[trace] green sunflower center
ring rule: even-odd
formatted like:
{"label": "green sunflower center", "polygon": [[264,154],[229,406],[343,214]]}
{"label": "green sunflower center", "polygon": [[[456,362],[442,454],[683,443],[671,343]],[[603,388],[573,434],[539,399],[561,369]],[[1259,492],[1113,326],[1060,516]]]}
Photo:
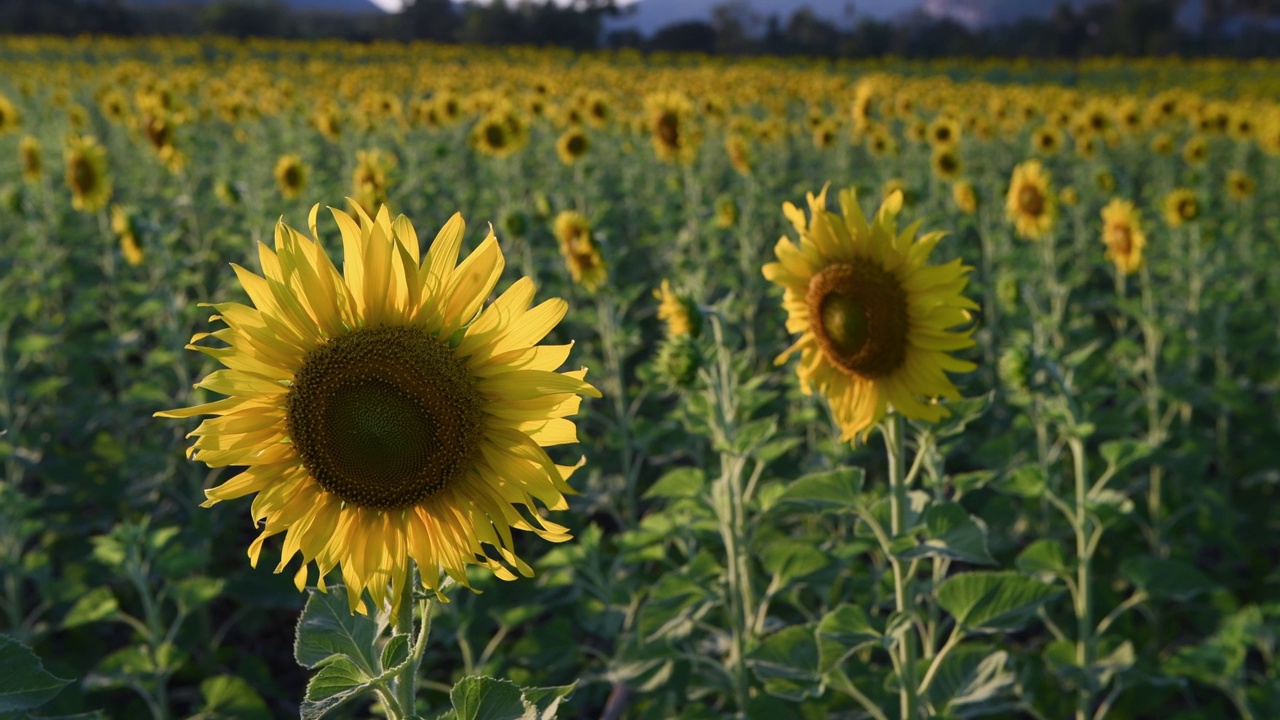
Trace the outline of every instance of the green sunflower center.
{"label": "green sunflower center", "polygon": [[307,470],[325,490],[356,506],[387,510],[411,507],[458,481],[473,467],[484,432],[483,402],[465,366],[445,342],[417,328],[404,327],[365,328],[331,340],[307,354],[295,375],[286,405],[288,433]]}
{"label": "green sunflower center", "polygon": [[907,295],[898,278],[875,263],[860,261],[854,264],[838,264],[827,267],[811,279],[806,296],[812,330],[823,354],[830,362],[847,374],[873,379],[887,376],[902,366],[906,356],[908,327]]}

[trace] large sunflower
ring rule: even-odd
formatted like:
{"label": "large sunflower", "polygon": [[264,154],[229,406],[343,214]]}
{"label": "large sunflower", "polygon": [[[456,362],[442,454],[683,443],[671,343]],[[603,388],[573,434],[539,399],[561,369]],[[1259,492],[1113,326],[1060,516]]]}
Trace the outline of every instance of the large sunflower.
{"label": "large sunflower", "polygon": [[1031,160],[1015,166],[1006,200],[1006,213],[1008,220],[1014,224],[1018,235],[1026,239],[1037,240],[1046,238],[1052,230],[1056,217],[1056,202],[1049,175],[1038,160]]}
{"label": "large sunflower", "polygon": [[826,210],[826,189],[819,196],[808,195],[811,219],[789,202],[782,208],[800,236],[798,244],[783,236],[774,248],[778,261],[764,265],[764,277],[784,288],[783,305],[788,314],[786,328],[801,337],[776,360],[780,365],[797,349],[802,353],[797,370],[804,393],[816,389],[829,399],[844,440],[866,434],[884,416],[889,405],[906,417],[934,422],[948,414],[944,406],[929,401],[935,397],[958,398],[960,394],[945,373],[973,371],[975,364],[953,357],[949,352],[973,346],[972,329],[951,330],[970,323],[976,305],[962,294],[970,269],[958,259],[937,267],[925,264],[943,233],[930,233],[916,239],[917,224],[897,232],[895,217],[902,205],[901,192],[890,194],[871,223],[865,218],[851,189],[839,193],[843,217]]}
{"label": "large sunflower", "polygon": [[416,231],[403,215],[393,221],[384,205],[374,221],[356,205],[357,219],[333,210],[342,238],[346,263],[340,275],[316,238],[316,207],[310,215],[311,239],[281,223],[276,228],[275,250],[258,248],[264,277],[233,265],[255,307],[230,302],[212,305],[228,328],[196,335],[224,341],[225,347],[188,346],[225,364],[196,386],[230,396],[204,405],[156,413],[169,419],[214,414],[195,429],[194,458],[213,466],[248,466],[243,472],[207,492],[205,506],[255,493],[251,514],[262,530],[248,551],[255,566],[266,538],[285,535],[278,573],[300,552],[303,562],[294,579],[299,590],[308,582],[310,563],[317,565],[319,588],[330,571],[340,567],[352,611],[368,612],[361,595],[367,590],[377,607],[399,602],[413,558],[426,588],[439,589],[443,572],[466,586],[468,564],[485,565],[503,580],[533,573],[516,555],[511,529],[531,531],[552,542],[569,539],[567,529],[541,518],[534,501],[550,510],[565,509],[572,466],[556,465],[542,448],[576,442],[576,427],[567,417],[577,412],[581,395],[600,396],[584,379],[586,370],[557,373],[572,345],[537,345],[566,313],[567,303],[554,298],[531,308],[535,284],[527,277],[517,281],[486,308],[484,303],[501,275],[505,260],[492,232],[461,264],[456,264],[465,227],[455,213],[421,259]]}

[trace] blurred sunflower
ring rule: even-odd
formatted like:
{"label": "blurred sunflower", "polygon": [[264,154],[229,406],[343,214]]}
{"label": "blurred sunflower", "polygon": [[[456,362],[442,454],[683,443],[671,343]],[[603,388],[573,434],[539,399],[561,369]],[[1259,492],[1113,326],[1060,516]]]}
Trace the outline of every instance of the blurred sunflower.
{"label": "blurred sunflower", "polygon": [[375,209],[386,204],[390,182],[389,172],[396,165],[394,156],[377,149],[366,151],[357,151],[357,160],[353,175],[353,197],[357,204],[368,214]]}
{"label": "blurred sunflower", "polygon": [[0,136],[14,130],[20,125],[20,115],[18,110],[14,104],[4,95],[0,93]]}
{"label": "blurred sunflower", "polygon": [[77,136],[68,139],[64,152],[66,182],[72,193],[72,204],[74,209],[84,212],[93,212],[105,206],[111,195],[111,183],[107,173],[107,160],[105,150],[93,136]]}
{"label": "blurred sunflower", "polygon": [[693,128],[693,104],[686,95],[676,92],[662,92],[646,96],[645,105],[652,144],[659,158],[666,161],[675,161],[684,164],[690,163],[696,154],[699,137]]}
{"label": "blurred sunflower", "polygon": [[1256,189],[1256,181],[1251,177],[1245,173],[1239,170],[1230,170],[1226,178],[1226,186],[1229,196],[1236,200],[1243,200],[1252,196]]}
{"label": "blurred sunflower", "polygon": [[[316,234],[318,205],[309,216],[310,239],[282,223],[276,229],[275,250],[258,247],[264,277],[233,265],[254,306],[226,302],[213,305],[228,328],[195,336],[189,346],[225,364],[196,385],[229,397],[206,404],[156,413],[169,419],[215,414],[194,430],[193,458],[212,467],[248,466],[243,472],[207,492],[205,506],[255,493],[251,514],[262,530],[247,551],[255,567],[267,537],[284,534],[280,573],[299,552],[303,561],[293,580],[301,591],[315,563],[321,590],[328,572],[340,567],[352,612],[367,613],[366,590],[377,608],[399,605],[413,560],[427,589],[439,591],[443,573],[468,586],[467,565],[484,565],[504,580],[533,572],[516,554],[512,529],[529,531],[555,543],[570,538],[566,528],[542,519],[537,507],[562,511],[573,467],[554,464],[543,448],[577,441],[573,415],[583,395],[600,396],[584,379],[585,371],[555,372],[568,356],[570,345],[537,345],[566,313],[567,303],[557,298],[529,308],[536,289],[529,278],[521,278],[485,309],[505,263],[493,231],[468,258],[457,264],[465,224],[455,213],[421,259],[416,231],[404,216],[392,220],[384,205],[374,220],[356,208],[358,219],[333,210],[345,248],[344,275],[337,271]],[[225,342],[221,348],[193,344],[208,336]]]}
{"label": "blurred sunflower", "polygon": [[742,176],[750,176],[752,169],[752,159],[749,145],[743,136],[735,133],[728,135],[725,139],[725,148],[731,167]]}
{"label": "blurred sunflower", "polygon": [[1169,227],[1175,228],[1196,219],[1199,214],[1199,205],[1197,197],[1192,190],[1184,188],[1178,188],[1167,194],[1163,200],[1164,218]]}
{"label": "blurred sunflower", "polygon": [[934,175],[943,180],[951,180],[957,177],[964,167],[954,150],[939,147],[934,149],[931,156],[931,168]]}
{"label": "blurred sunflower", "polygon": [[273,171],[277,184],[284,198],[292,200],[298,198],[307,185],[308,177],[308,167],[297,154],[285,154],[278,159]]}
{"label": "blurred sunflower", "polygon": [[715,215],[717,227],[724,229],[730,228],[737,224],[739,217],[739,209],[737,204],[731,195],[721,195],[717,200],[715,206]]}
{"label": "blurred sunflower", "polygon": [[600,251],[591,238],[591,227],[586,217],[576,211],[564,210],[557,215],[553,224],[553,230],[573,281],[591,292],[597,291],[607,278],[607,269]]}
{"label": "blurred sunflower", "polygon": [[112,230],[119,239],[122,256],[129,265],[135,267],[141,264],[144,260],[143,251],[136,238],[135,225],[131,212],[119,204],[112,204],[110,214],[110,223]]}
{"label": "blurred sunflower", "polygon": [[666,337],[671,338],[686,336],[696,337],[701,333],[703,317],[695,302],[690,298],[673,291],[669,280],[664,279],[659,287],[653,291],[654,298],[660,301],[656,316],[665,323]]}
{"label": "blurred sunflower", "polygon": [[1133,274],[1141,268],[1146,240],[1141,227],[1139,214],[1132,202],[1114,197],[1101,211],[1103,226],[1101,241],[1107,246],[1106,257],[1114,263],[1118,273],[1125,275]]}
{"label": "blurred sunflower", "polygon": [[1198,135],[1190,138],[1184,145],[1182,153],[1183,160],[1189,165],[1196,166],[1203,164],[1207,158],[1208,152],[1207,142],[1203,136]]}
{"label": "blurred sunflower", "polygon": [[958,144],[961,136],[960,124],[950,116],[939,115],[930,122],[927,129],[927,138],[932,145],[939,148],[952,148]]}
{"label": "blurred sunflower", "polygon": [[891,406],[905,417],[933,422],[949,414],[944,406],[929,401],[936,397],[959,398],[959,393],[945,373],[973,371],[975,365],[948,354],[973,345],[972,329],[951,330],[970,323],[977,305],[962,295],[970,269],[958,259],[937,267],[925,264],[943,233],[915,237],[916,224],[898,234],[895,217],[902,204],[901,193],[890,194],[871,223],[865,218],[851,189],[839,193],[843,218],[826,210],[826,190],[817,196],[808,195],[810,218],[789,202],[782,209],[800,237],[798,244],[784,236],[774,247],[778,260],[762,267],[765,278],[782,287],[787,330],[801,337],[774,361],[781,365],[797,350],[801,355],[797,371],[802,391],[809,395],[815,389],[829,400],[843,439],[864,438]]}
{"label": "blurred sunflower", "polygon": [[1055,155],[1061,147],[1063,142],[1062,131],[1057,127],[1050,125],[1045,125],[1033,131],[1031,138],[1031,144],[1033,151],[1046,155]]}
{"label": "blurred sunflower", "polygon": [[556,151],[562,163],[566,165],[572,165],[585,156],[590,148],[590,142],[588,137],[578,126],[572,126],[557,139],[556,146]]}
{"label": "blurred sunflower", "polygon": [[1024,239],[1039,240],[1049,236],[1056,219],[1056,202],[1049,176],[1038,160],[1031,160],[1015,166],[1006,200],[1006,215],[1009,221],[1014,224],[1018,235]]}
{"label": "blurred sunflower", "polygon": [[1174,148],[1174,142],[1172,137],[1167,133],[1161,133],[1154,134],[1150,140],[1149,147],[1152,153],[1163,156],[1171,154]]}
{"label": "blurred sunflower", "polygon": [[31,184],[39,182],[43,174],[43,154],[42,147],[38,139],[33,136],[28,135],[21,138],[19,145],[19,160],[23,179]]}
{"label": "blurred sunflower", "polygon": [[965,181],[958,181],[952,185],[952,199],[958,209],[962,212],[969,215],[975,214],[977,210],[978,200],[977,195],[972,183]]}

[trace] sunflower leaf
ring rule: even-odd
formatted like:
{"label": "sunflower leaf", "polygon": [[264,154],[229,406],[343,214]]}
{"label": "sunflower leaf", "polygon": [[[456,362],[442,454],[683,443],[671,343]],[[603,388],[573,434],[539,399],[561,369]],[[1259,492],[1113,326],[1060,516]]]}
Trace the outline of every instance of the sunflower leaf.
{"label": "sunflower leaf", "polygon": [[937,589],[938,604],[953,615],[962,628],[977,630],[1014,630],[1025,624],[1039,606],[1061,593],[1059,589],[1013,572],[970,572],[950,577]]}
{"label": "sunflower leaf", "polygon": [[21,711],[35,708],[49,701],[71,681],[59,678],[45,671],[39,658],[30,649],[9,637],[0,635],[0,712]]}
{"label": "sunflower leaf", "polygon": [[369,688],[373,684],[370,676],[359,668],[349,657],[341,656],[335,658],[319,670],[308,684],[305,697],[300,709],[302,720],[317,720],[343,703]]}
{"label": "sunflower leaf", "polygon": [[472,676],[464,678],[454,685],[450,693],[450,699],[458,720],[522,720],[528,717],[536,718],[536,709],[528,706],[518,685],[509,681],[485,677]]}
{"label": "sunflower leaf", "polygon": [[374,641],[379,631],[376,620],[369,616],[352,613],[347,602],[345,589],[340,586],[332,586],[327,593],[312,591],[298,623],[294,650],[297,662],[304,667],[313,668],[335,657],[349,657],[365,674],[375,675]]}

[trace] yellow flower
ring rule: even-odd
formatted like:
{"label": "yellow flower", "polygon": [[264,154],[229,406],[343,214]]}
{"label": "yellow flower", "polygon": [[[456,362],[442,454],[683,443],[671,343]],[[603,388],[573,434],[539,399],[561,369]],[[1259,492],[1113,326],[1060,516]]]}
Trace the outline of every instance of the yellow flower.
{"label": "yellow flower", "polygon": [[0,135],[5,134],[17,128],[20,123],[20,115],[15,105],[4,95],[0,93]]}
{"label": "yellow flower", "polygon": [[1071,186],[1063,187],[1059,194],[1060,201],[1065,206],[1071,207],[1076,205],[1080,199],[1075,188]]}
{"label": "yellow flower", "polygon": [[696,154],[699,138],[693,126],[693,106],[688,97],[679,92],[663,92],[649,95],[645,100],[648,123],[654,149],[660,159],[686,164],[692,161]]}
{"label": "yellow flower", "polygon": [[1114,263],[1118,272],[1125,275],[1133,274],[1141,268],[1143,261],[1143,251],[1146,243],[1145,236],[1141,228],[1139,213],[1130,201],[1114,198],[1103,209],[1101,213],[1103,222],[1102,239],[1107,248],[1106,257]]}
{"label": "yellow flower", "polygon": [[970,323],[977,305],[963,295],[969,269],[958,259],[937,267],[925,264],[943,233],[931,233],[916,239],[916,224],[898,234],[895,217],[903,202],[900,192],[889,195],[870,224],[864,216],[852,189],[839,193],[843,217],[826,210],[826,189],[819,196],[808,195],[810,217],[788,202],[782,209],[800,237],[797,243],[784,236],[774,247],[778,261],[764,265],[763,275],[782,288],[787,330],[801,337],[774,362],[782,364],[797,350],[801,355],[797,370],[802,391],[810,395],[815,389],[829,400],[843,439],[864,438],[890,407],[909,418],[934,422],[948,414],[944,406],[931,402],[934,397],[959,398],[959,393],[945,373],[973,371],[975,364],[950,356],[951,352],[973,346],[972,329],[951,330]]}
{"label": "yellow flower", "polygon": [[474,126],[470,137],[471,145],[482,153],[499,158],[505,158],[517,152],[528,143],[528,129],[522,118],[511,108],[505,106],[487,114]]}
{"label": "yellow flower", "polygon": [[564,165],[573,165],[587,153],[590,147],[590,142],[586,134],[578,126],[572,126],[558,138],[556,145],[556,152]]}
{"label": "yellow flower", "polygon": [[22,138],[19,143],[19,160],[23,179],[30,183],[38,183],[43,174],[43,154],[41,144],[37,138],[27,135]]}
{"label": "yellow flower", "polygon": [[978,201],[976,192],[972,184],[967,181],[958,181],[952,185],[952,197],[955,204],[963,213],[970,215],[976,214]]}
{"label": "yellow flower", "polygon": [[93,212],[105,206],[111,195],[112,190],[110,180],[107,174],[107,160],[104,148],[91,136],[78,136],[68,140],[64,153],[66,172],[66,182],[72,193],[72,204],[75,209],[84,212]]}
{"label": "yellow flower", "polygon": [[377,149],[366,151],[357,151],[357,162],[353,174],[353,198],[366,214],[383,205],[387,202],[390,181],[389,173],[396,163],[394,156]]}
{"label": "yellow flower", "polygon": [[819,149],[828,149],[834,146],[837,138],[837,133],[838,127],[834,121],[827,119],[823,119],[812,128],[812,141],[815,147]]}
{"label": "yellow flower", "polygon": [[1256,189],[1256,181],[1251,177],[1245,173],[1239,170],[1232,170],[1227,174],[1226,183],[1228,193],[1234,200],[1243,200],[1253,195]]}
{"label": "yellow flower", "polygon": [[575,211],[567,210],[559,213],[553,222],[553,230],[573,281],[592,292],[596,291],[604,282],[607,276],[607,268],[599,250],[592,239],[590,225],[586,217]]}
{"label": "yellow flower", "polygon": [[[213,414],[194,430],[193,458],[212,467],[245,466],[243,471],[206,493],[205,507],[257,492],[250,512],[262,531],[247,552],[256,567],[265,539],[284,534],[280,573],[298,553],[303,561],[293,580],[301,591],[315,563],[321,590],[330,571],[340,567],[352,612],[367,613],[366,590],[377,608],[399,604],[413,559],[425,587],[438,593],[443,573],[467,586],[467,565],[484,565],[504,580],[533,572],[516,554],[512,529],[529,531],[556,543],[570,538],[567,529],[542,518],[537,508],[564,510],[571,466],[555,465],[543,448],[577,441],[573,415],[583,395],[600,396],[584,379],[585,370],[556,373],[572,346],[537,345],[564,316],[568,304],[556,298],[530,308],[536,290],[530,278],[519,279],[486,308],[484,304],[502,274],[504,258],[492,231],[468,258],[457,264],[465,223],[455,213],[420,259],[417,233],[403,215],[393,221],[384,206],[374,220],[356,208],[358,219],[336,210],[332,214],[341,231],[345,261],[340,275],[317,235],[317,205],[309,216],[310,238],[281,223],[276,227],[275,250],[259,246],[263,277],[233,265],[254,306],[228,302],[212,305],[227,328],[197,335],[189,346],[225,364],[196,385],[228,397],[201,405],[156,413],[171,419]],[[208,336],[224,342],[220,348],[193,344]]]}
{"label": "yellow flower", "polygon": [[1204,137],[1196,135],[1189,139],[1184,145],[1182,155],[1185,162],[1189,165],[1197,166],[1203,164],[1207,158],[1208,150],[1207,143]]}
{"label": "yellow flower", "polygon": [[1199,214],[1199,205],[1195,193],[1188,189],[1180,188],[1172,191],[1165,196],[1163,203],[1165,220],[1170,227],[1175,228],[1196,219]]}
{"label": "yellow flower", "polygon": [[751,176],[752,166],[752,158],[749,146],[745,138],[738,134],[729,134],[725,140],[725,147],[731,167],[742,176]]}
{"label": "yellow flower", "polygon": [[1046,125],[1039,128],[1032,133],[1031,144],[1034,151],[1046,155],[1055,155],[1063,143],[1063,136],[1061,130],[1054,126]]}
{"label": "yellow flower", "polygon": [[957,177],[963,169],[963,165],[954,150],[936,146],[931,156],[931,167],[934,175],[944,180],[951,180]]}
{"label": "yellow flower", "polygon": [[666,337],[673,338],[687,335],[695,338],[700,334],[702,326],[702,316],[695,303],[689,298],[678,294],[671,289],[670,281],[663,279],[660,288],[653,290],[653,296],[660,301],[657,311],[658,318],[666,323]]}
{"label": "yellow flower", "polygon": [[297,154],[286,154],[279,158],[274,168],[273,173],[282,194],[287,199],[297,199],[306,186],[308,177],[308,167]]}
{"label": "yellow flower", "polygon": [[950,116],[940,115],[932,120],[928,126],[927,135],[930,142],[936,148],[953,148],[958,144],[961,136],[960,124]]}
{"label": "yellow flower", "polygon": [[1056,219],[1056,201],[1049,176],[1038,160],[1031,160],[1015,166],[1006,200],[1006,214],[1009,221],[1014,224],[1017,234],[1024,239],[1037,240],[1049,237]]}

